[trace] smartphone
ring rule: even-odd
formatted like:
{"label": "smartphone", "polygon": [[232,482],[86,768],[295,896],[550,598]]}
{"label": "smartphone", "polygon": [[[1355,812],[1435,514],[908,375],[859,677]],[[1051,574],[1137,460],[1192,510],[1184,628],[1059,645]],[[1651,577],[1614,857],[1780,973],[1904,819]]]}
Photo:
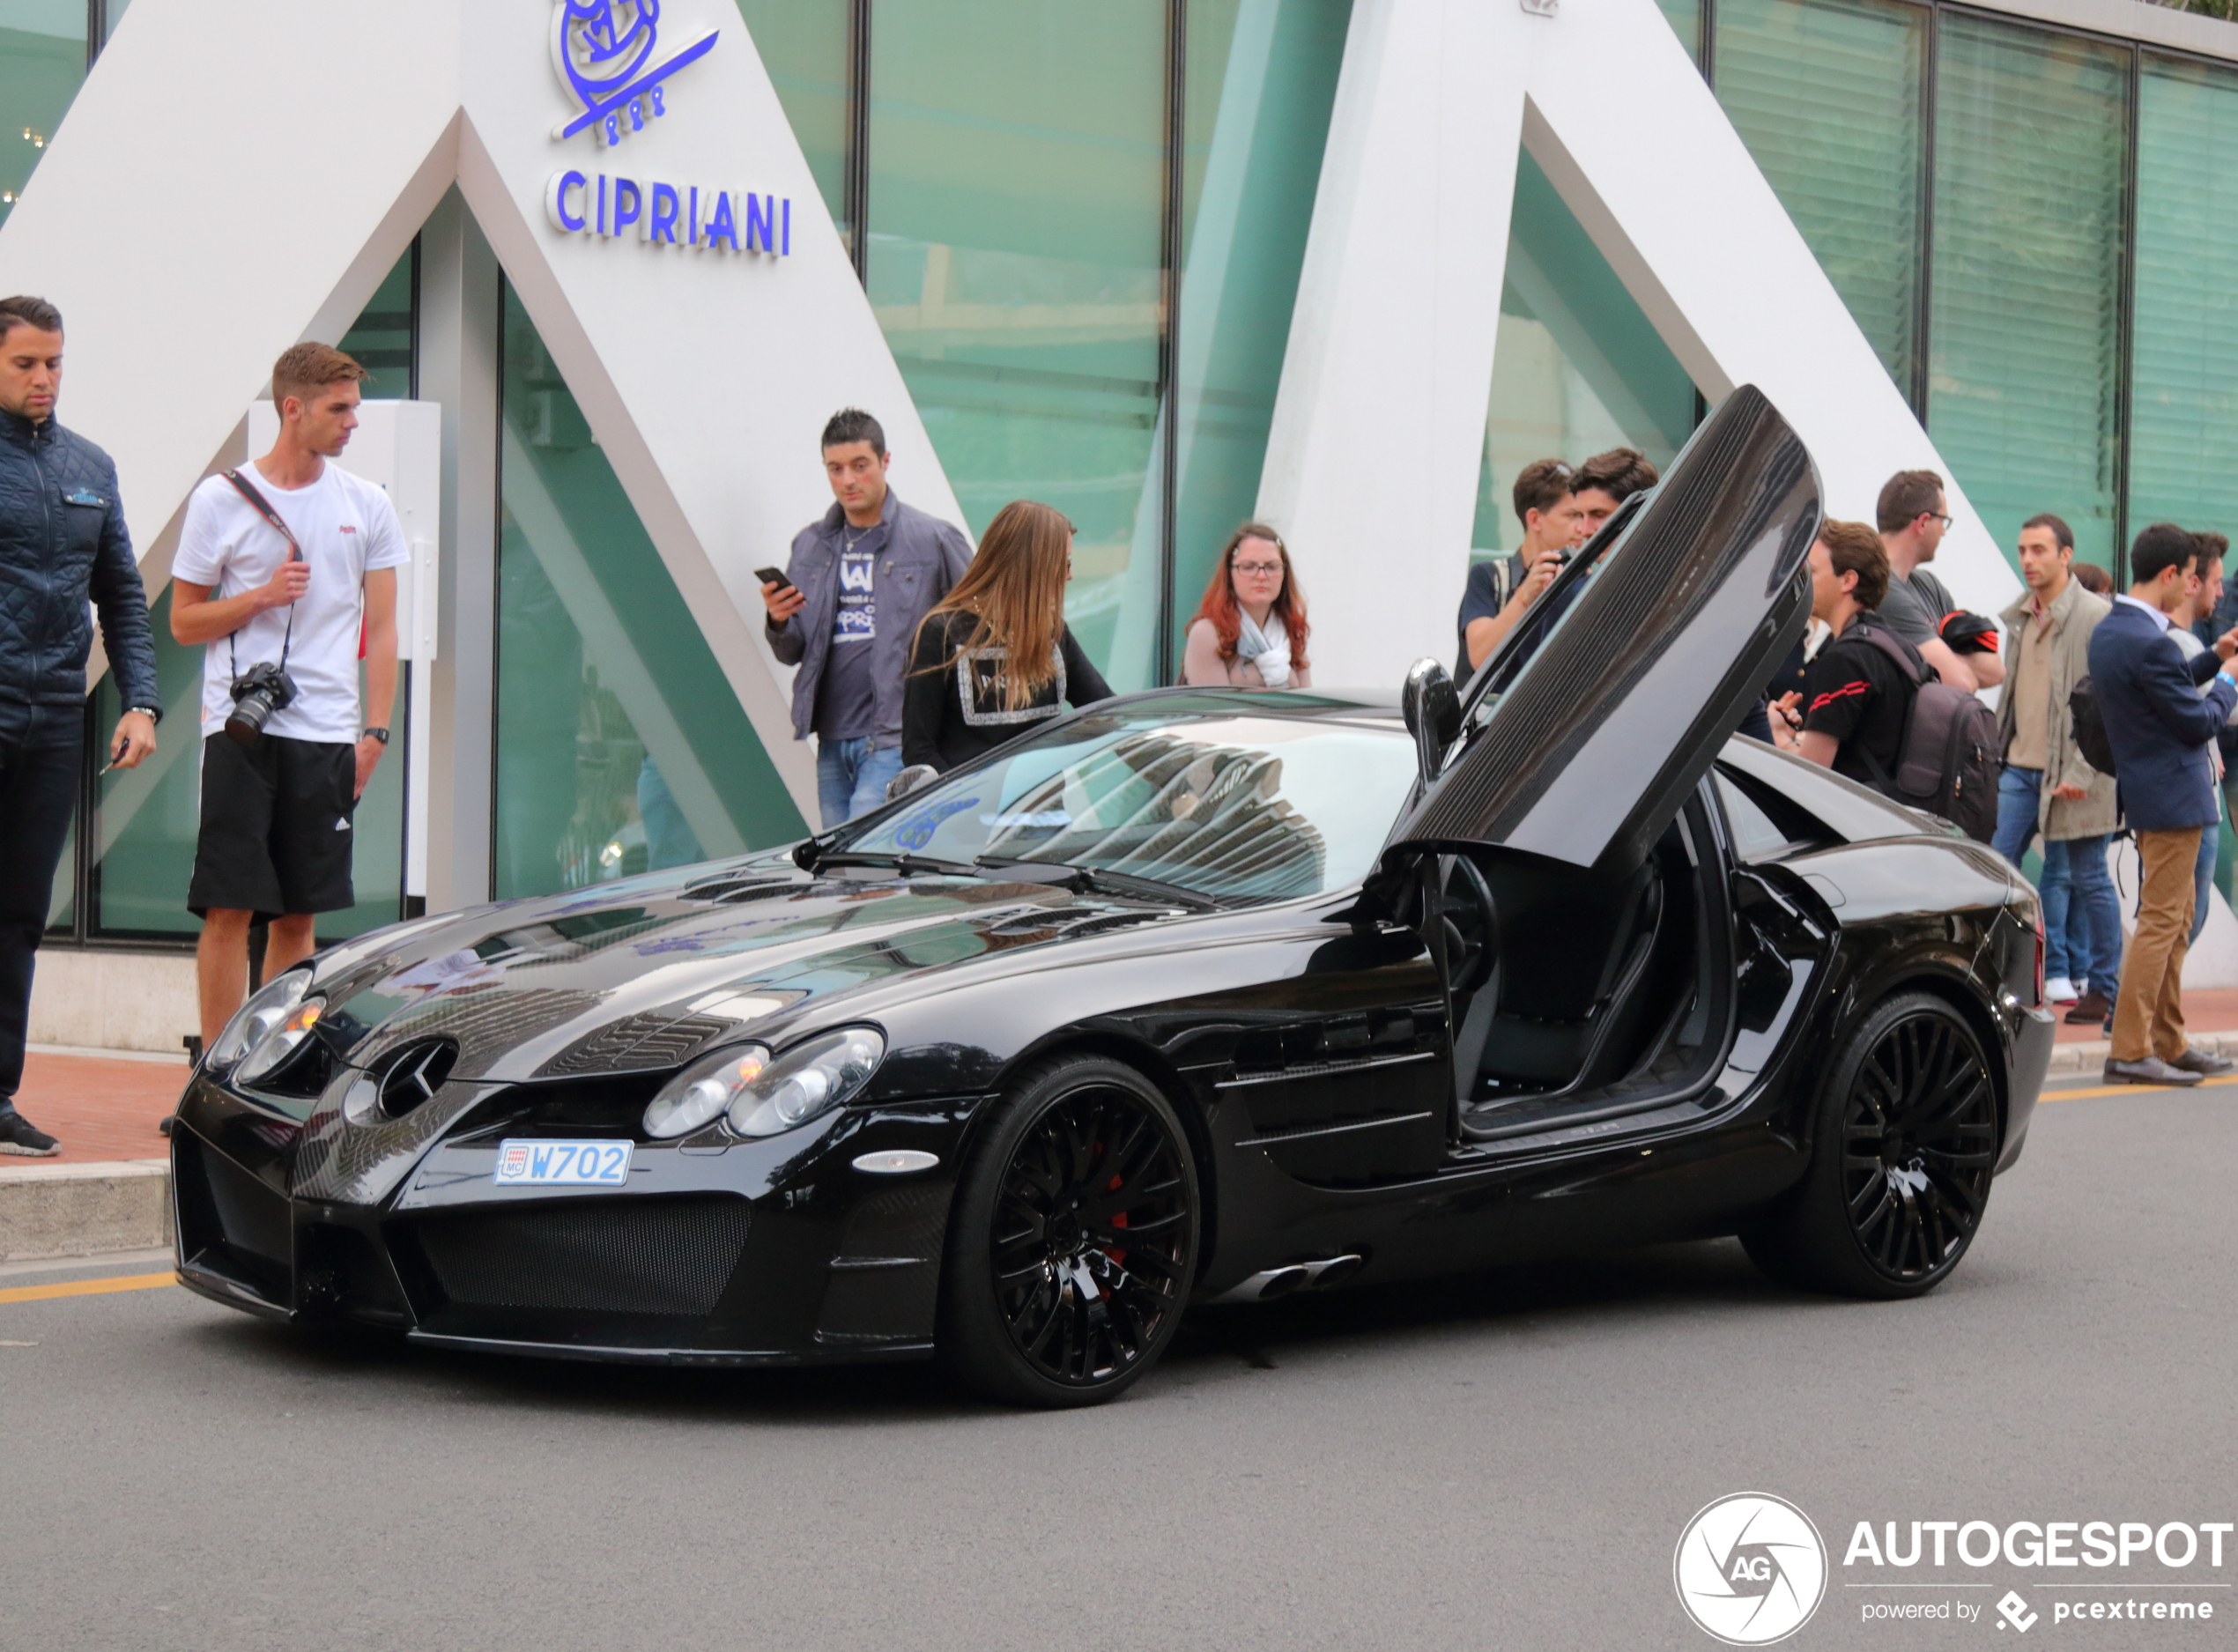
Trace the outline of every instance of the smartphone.
{"label": "smartphone", "polygon": [[765,584],[774,583],[782,587],[789,583],[784,571],[773,567],[764,567],[756,570],[757,577]]}

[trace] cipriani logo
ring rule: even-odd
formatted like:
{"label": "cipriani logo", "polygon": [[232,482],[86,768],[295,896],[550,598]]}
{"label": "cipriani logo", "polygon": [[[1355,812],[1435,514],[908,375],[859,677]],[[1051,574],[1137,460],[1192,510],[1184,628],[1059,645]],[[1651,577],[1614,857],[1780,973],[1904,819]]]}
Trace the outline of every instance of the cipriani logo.
{"label": "cipriani logo", "polygon": [[626,132],[641,130],[647,120],[665,115],[665,82],[672,74],[711,51],[719,35],[715,29],[657,63],[652,62],[658,45],[660,0],[560,0],[552,23],[552,50],[557,70],[583,106],[582,112],[555,126],[553,137],[564,139],[587,129],[596,130],[608,146],[619,143]]}
{"label": "cipriani logo", "polygon": [[1798,1508],[1775,1496],[1751,1493],[1722,1497],[1699,1511],[1685,1527],[1673,1554],[1674,1585],[1682,1606],[1699,1628],[1725,1644],[1746,1647],[1768,1645],[1793,1634],[1808,1622],[1824,1596],[1828,1569],[1825,1545],[1814,1524]]}

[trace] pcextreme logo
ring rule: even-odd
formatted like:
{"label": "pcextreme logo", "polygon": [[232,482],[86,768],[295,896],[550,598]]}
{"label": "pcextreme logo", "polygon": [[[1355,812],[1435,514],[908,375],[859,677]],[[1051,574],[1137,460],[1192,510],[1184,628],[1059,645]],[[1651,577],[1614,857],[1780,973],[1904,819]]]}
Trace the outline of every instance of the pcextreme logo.
{"label": "pcextreme logo", "polygon": [[1721,1498],[1695,1513],[1682,1532],[1673,1555],[1674,1586],[1683,1608],[1699,1628],[1725,1644],[1745,1647],[1767,1646],[1793,1634],[1808,1622],[1823,1599],[1827,1580],[1827,1556],[1824,1543],[1810,1518],[1793,1504],[1768,1494],[1745,1492]]}

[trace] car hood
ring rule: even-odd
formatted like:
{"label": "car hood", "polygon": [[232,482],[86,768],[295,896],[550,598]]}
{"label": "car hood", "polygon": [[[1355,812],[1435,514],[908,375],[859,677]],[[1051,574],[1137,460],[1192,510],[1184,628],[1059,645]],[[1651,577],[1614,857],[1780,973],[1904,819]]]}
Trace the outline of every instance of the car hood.
{"label": "car hood", "polygon": [[1142,901],[1074,894],[1063,887],[959,877],[901,877],[878,872],[811,876],[780,855],[636,878],[392,927],[354,941],[319,959],[315,987],[328,1000],[319,1034],[347,1065],[369,1067],[402,1045],[439,1036],[457,1045],[453,1078],[508,1081],[667,1070],[740,1035],[778,1038],[805,1019],[827,1026],[843,1001],[901,976],[937,972],[995,952],[1152,922],[1175,913]]}

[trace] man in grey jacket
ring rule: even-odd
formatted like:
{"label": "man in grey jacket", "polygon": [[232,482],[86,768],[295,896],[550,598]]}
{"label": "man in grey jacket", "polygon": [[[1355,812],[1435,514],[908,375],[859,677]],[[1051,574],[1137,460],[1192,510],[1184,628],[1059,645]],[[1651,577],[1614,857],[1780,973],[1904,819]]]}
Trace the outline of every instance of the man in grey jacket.
{"label": "man in grey jacket", "polygon": [[2011,675],[1997,710],[2004,760],[1994,847],[2017,866],[2039,832],[2044,842],[2042,881],[2048,995],[2055,1003],[2079,998],[2065,1018],[2078,1024],[2098,1024],[2110,1014],[2117,986],[2122,937],[2117,901],[2107,871],[2107,839],[2116,825],[2116,780],[2092,768],[2075,743],[2069,695],[2087,674],[2090,636],[2111,608],[2071,576],[2073,534],[2062,518],[2046,512],[2031,518],[2020,530],[2018,551],[2027,593],[2000,615],[2012,645]]}
{"label": "man in grey jacket", "polygon": [[878,421],[858,409],[844,409],[826,422],[820,446],[835,503],[824,516],[795,537],[784,580],[763,582],[768,642],[780,662],[797,666],[792,707],[796,738],[817,737],[819,809],[824,830],[884,803],[886,785],[900,770],[903,682],[917,625],[960,577],[973,552],[961,530],[903,504],[886,485],[889,456]]}
{"label": "man in grey jacket", "polygon": [[108,456],[54,419],[64,344],[60,314],[40,298],[0,299],[0,1153],[48,1157],[58,1145],[15,1111],[14,1098],[22,1077],[35,951],[48,920],[53,879],[81,782],[91,605],[98,611],[104,643],[126,709],[106,748],[114,767],[133,768],[154,750],[159,688],[145,601]]}

